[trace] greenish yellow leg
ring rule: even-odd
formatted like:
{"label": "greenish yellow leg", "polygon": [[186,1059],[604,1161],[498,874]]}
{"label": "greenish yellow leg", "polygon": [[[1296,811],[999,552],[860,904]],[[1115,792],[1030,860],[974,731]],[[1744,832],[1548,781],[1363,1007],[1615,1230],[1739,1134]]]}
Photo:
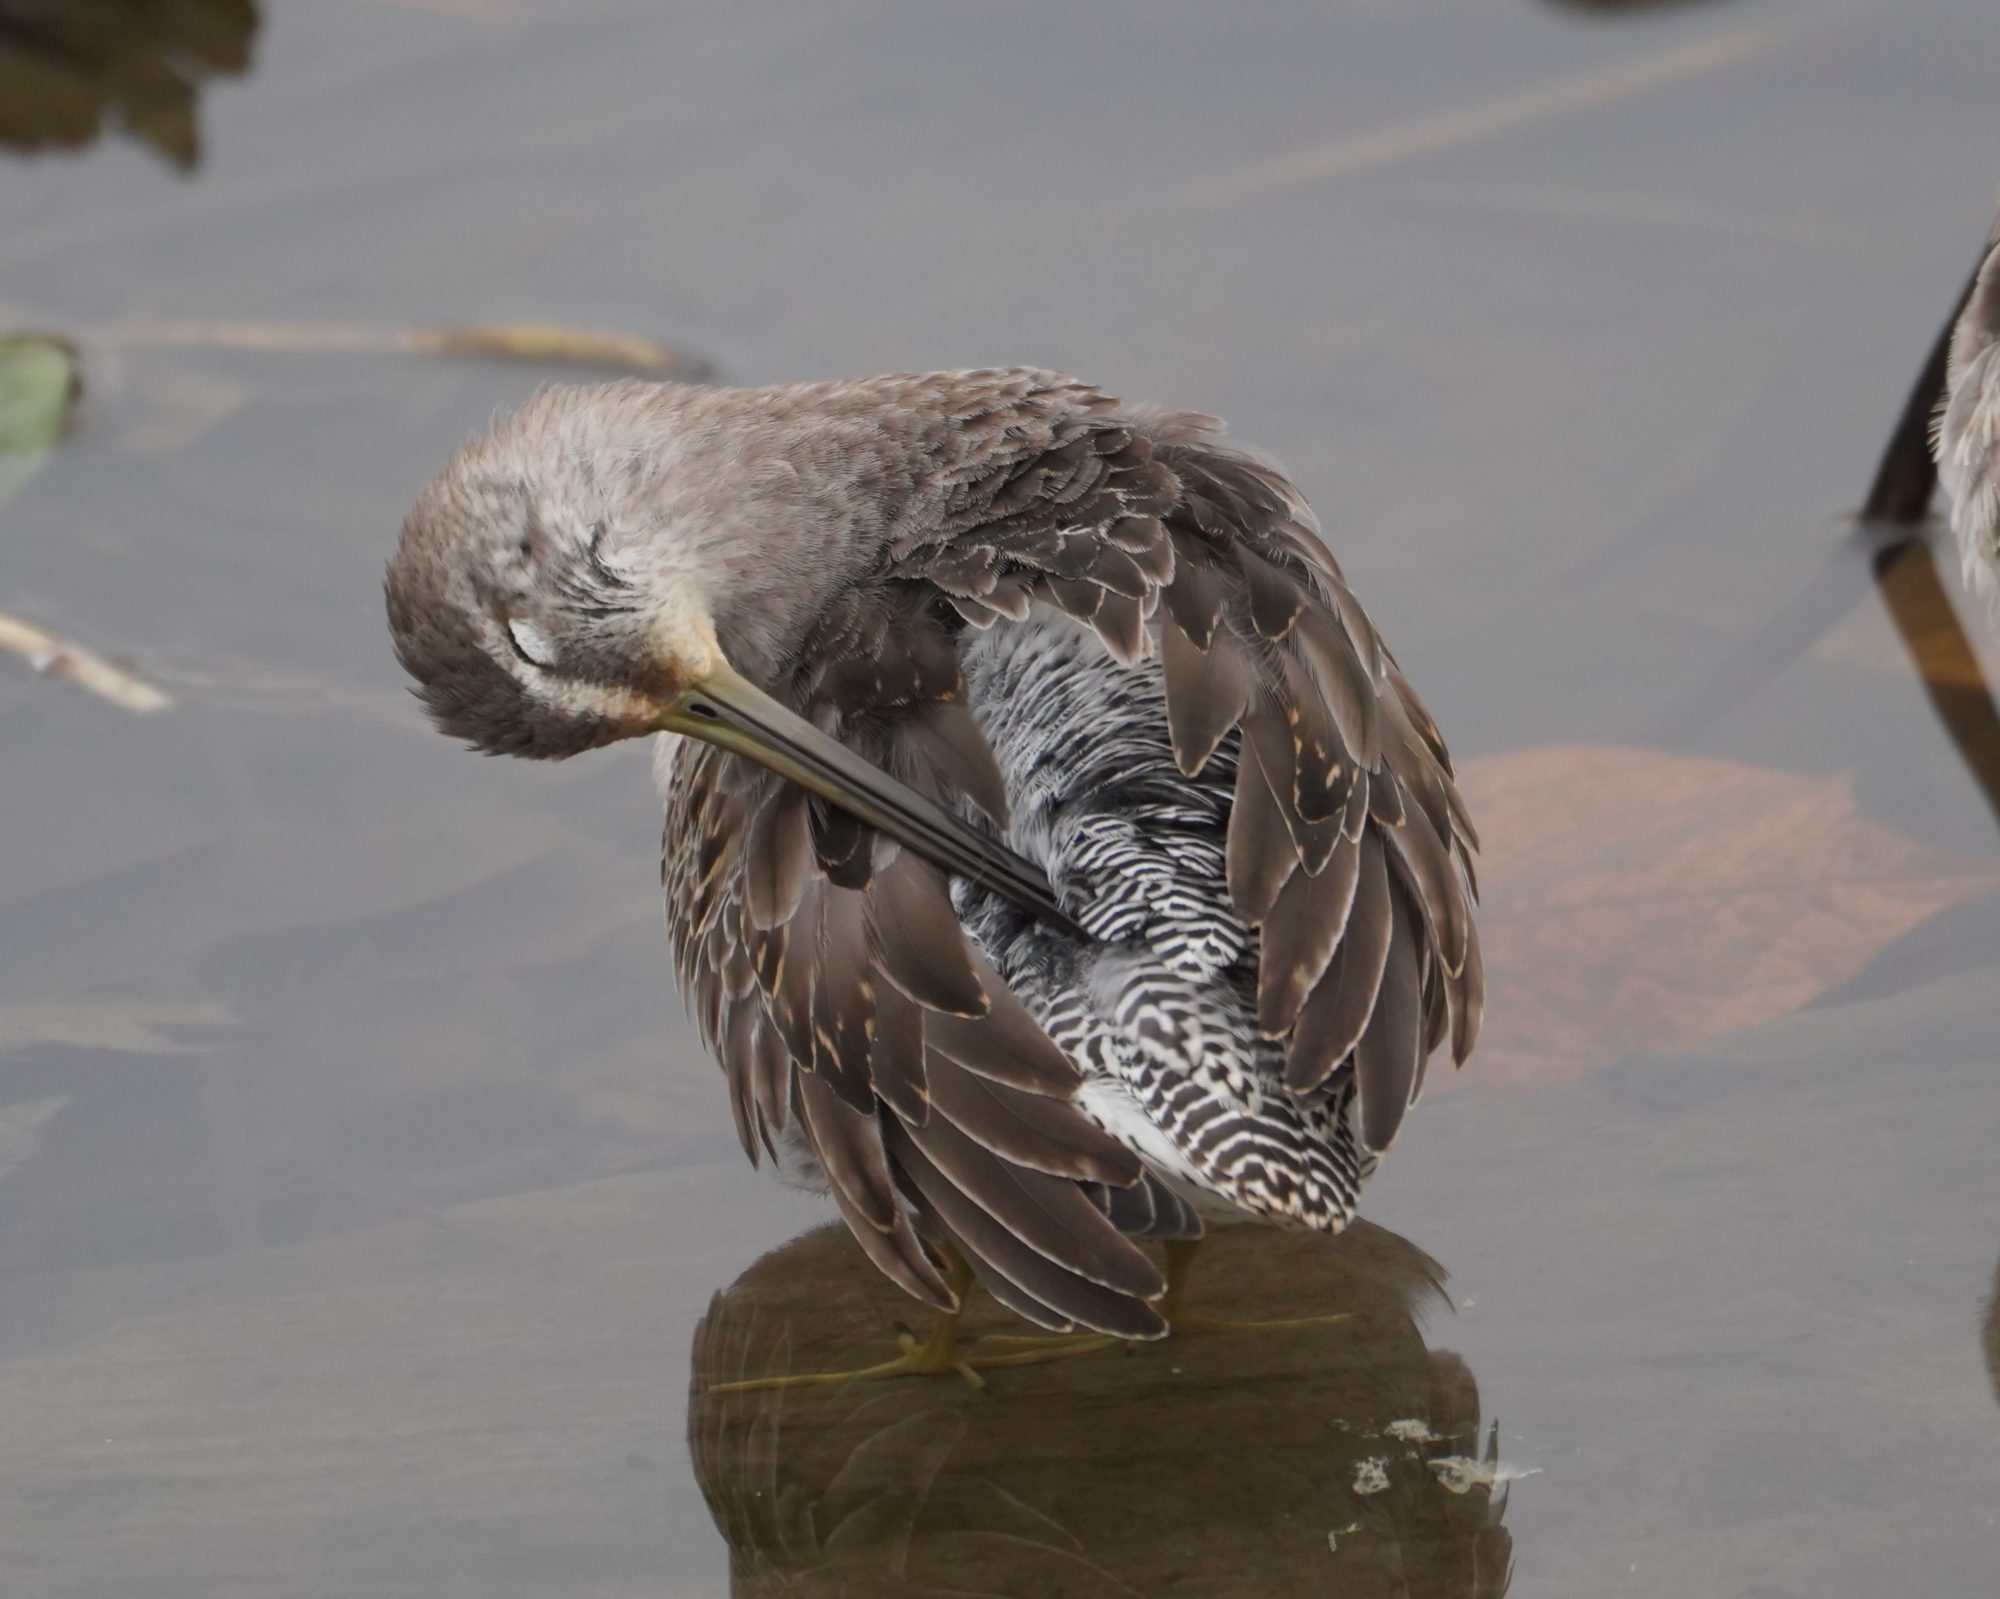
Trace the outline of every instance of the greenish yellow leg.
{"label": "greenish yellow leg", "polygon": [[985,1386],[972,1361],[959,1352],[957,1334],[958,1312],[940,1312],[928,1337],[919,1341],[911,1331],[899,1327],[897,1341],[903,1353],[889,1360],[844,1371],[805,1373],[730,1381],[714,1385],[709,1391],[718,1394],[795,1388],[831,1386],[910,1375],[938,1375],[954,1371],[975,1387]]}
{"label": "greenish yellow leg", "polygon": [[[714,1385],[709,1392],[718,1394],[828,1386],[906,1376],[956,1374],[975,1387],[985,1387],[981,1370],[1033,1365],[1114,1347],[1121,1341],[1098,1333],[1012,1337],[1001,1335],[979,1337],[962,1344],[959,1335],[960,1311],[939,1312],[929,1335],[920,1341],[906,1328],[898,1327],[899,1356],[856,1369],[737,1380]],[[976,1283],[970,1267],[956,1252],[947,1248],[947,1284],[962,1306]]]}
{"label": "greenish yellow leg", "polygon": [[1197,1331],[1279,1331],[1331,1325],[1351,1319],[1350,1312],[1312,1316],[1247,1319],[1221,1318],[1187,1311],[1188,1283],[1201,1240],[1166,1240],[1165,1245],[1167,1288],[1159,1307],[1173,1335]]}
{"label": "greenish yellow leg", "polygon": [[976,1350],[966,1358],[980,1369],[1038,1364],[1121,1346],[1125,1341],[1109,1335],[1091,1332],[1072,1332],[1063,1334],[1018,1335],[1008,1334],[983,1335],[973,1340]]}

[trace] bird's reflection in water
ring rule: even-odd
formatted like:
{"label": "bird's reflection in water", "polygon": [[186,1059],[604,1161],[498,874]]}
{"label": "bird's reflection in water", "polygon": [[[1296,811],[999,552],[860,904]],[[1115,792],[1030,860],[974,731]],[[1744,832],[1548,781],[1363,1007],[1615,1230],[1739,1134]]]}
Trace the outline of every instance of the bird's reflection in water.
{"label": "bird's reflection in water", "polygon": [[[1250,1228],[1229,1229],[1204,1249],[1195,1280],[1202,1305],[1233,1318],[1344,1314],[1344,1320],[1281,1330],[1197,1332],[1157,1345],[993,1372],[983,1393],[952,1377],[714,1393],[713,1384],[792,1370],[834,1370],[879,1352],[884,1327],[907,1306],[857,1262],[845,1233],[822,1228],[765,1257],[714,1302],[695,1339],[689,1430],[696,1476],[731,1550],[734,1595],[981,1595],[1042,1599],[1172,1591],[1211,1598],[1316,1592],[1492,1599],[1508,1589],[1512,1538],[1502,1525],[1507,1479],[1471,1373],[1455,1354],[1428,1349],[1419,1322],[1446,1307],[1440,1267],[1396,1234],[1359,1222],[1339,1239]],[[970,1331],[1019,1331],[983,1298],[967,1314]]]}

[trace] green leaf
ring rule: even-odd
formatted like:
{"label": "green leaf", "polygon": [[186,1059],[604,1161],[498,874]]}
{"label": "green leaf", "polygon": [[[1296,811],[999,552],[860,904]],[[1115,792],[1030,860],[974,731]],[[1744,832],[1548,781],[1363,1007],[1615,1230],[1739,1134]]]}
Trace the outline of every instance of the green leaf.
{"label": "green leaf", "polygon": [[25,484],[69,424],[81,389],[77,350],[69,342],[51,334],[0,335],[0,504],[8,500]]}

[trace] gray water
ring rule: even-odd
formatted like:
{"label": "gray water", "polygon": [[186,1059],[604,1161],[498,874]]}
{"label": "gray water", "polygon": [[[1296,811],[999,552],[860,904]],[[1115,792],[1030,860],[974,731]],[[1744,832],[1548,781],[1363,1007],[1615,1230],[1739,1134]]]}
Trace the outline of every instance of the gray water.
{"label": "gray water", "polygon": [[[185,176],[132,138],[0,163],[0,322],[78,336],[89,390],[79,428],[0,518],[0,607],[129,661],[177,704],[143,719],[0,660],[0,1587],[25,1597],[711,1595],[738,1592],[1492,1593],[1502,1533],[1522,1596],[1987,1594],[2000,1590],[2000,1323],[1984,1322],[2000,1250],[2000,859],[1991,701],[1925,574],[1878,589],[1849,513],[1985,227],[2000,163],[2000,13],[1989,0],[1753,0],[1613,10],[1515,0],[1056,4],[571,0],[297,0],[265,7],[251,71],[202,90],[200,163]],[[1215,411],[1286,463],[1465,764],[1486,837],[1494,996],[1490,1047],[1421,1106],[1367,1199],[1375,1231],[1333,1246],[1218,1242],[1210,1301],[1353,1316],[1309,1333],[1213,1334],[1160,1350],[788,1408],[687,1408],[691,1359],[869,1329],[909,1315],[804,1199],[750,1172],[668,973],[656,894],[657,807],[636,749],[549,769],[474,759],[423,727],[386,647],[378,575],[407,501],[454,444],[550,371],[402,354],[159,343],[174,322],[411,327],[513,318],[656,333],[744,381],[994,362],[1060,365],[1124,395]],[[845,1458],[901,1508],[838,1560],[728,1506],[837,1500]],[[1417,1455],[1481,1454],[1497,1419],[1505,1490],[1452,1496]],[[1354,1444],[1413,1414],[1456,1442]],[[1032,1546],[1067,1575],[1010,1576],[1005,1552]],[[1944,579],[1996,682],[1992,633]],[[1452,1311],[1420,1292],[1427,1256],[1448,1273]],[[1394,1487],[1355,1492],[1374,1450]],[[1179,1375],[1223,1403],[1180,1409]]]}

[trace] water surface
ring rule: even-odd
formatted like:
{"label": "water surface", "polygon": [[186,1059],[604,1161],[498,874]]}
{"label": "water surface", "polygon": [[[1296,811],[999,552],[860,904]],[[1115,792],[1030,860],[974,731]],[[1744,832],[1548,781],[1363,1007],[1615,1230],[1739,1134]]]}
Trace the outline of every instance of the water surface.
{"label": "water surface", "polygon": [[[1588,9],[1518,0],[963,5],[605,0],[325,0],[264,6],[251,71],[202,86],[195,174],[115,133],[83,153],[0,160],[0,322],[77,335],[89,390],[79,428],[0,515],[0,607],[130,661],[178,703],[142,719],[0,660],[0,1533],[13,1591],[40,1596],[709,1595],[740,1591],[929,1592],[960,1578],[996,1593],[1494,1593],[1509,1545],[1520,1595],[1986,1593],[2000,1564],[2000,1432],[1991,1305],[2000,1241],[2000,891],[1989,639],[1965,645],[1921,565],[1882,585],[1846,517],[1985,227],[2000,149],[1991,0],[1792,0]],[[814,1227],[825,1211],[751,1174],[667,972],[656,894],[657,813],[639,750],[550,769],[474,760],[423,728],[387,651],[378,574],[407,501],[455,443],[547,374],[508,363],[159,342],[170,323],[403,327],[516,317],[658,333],[746,381],[1002,361],[1059,364],[1125,395],[1214,410],[1286,463],[1465,763],[1486,834],[1495,990],[1490,1048],[1420,1108],[1369,1197],[1374,1231],[1311,1260],[1265,1240],[1211,1271],[1216,1306],[1269,1317],[1296,1295],[1343,1324],[1034,1370],[977,1394],[885,1391],[767,1417],[704,1400],[689,1449],[688,1374],[910,1314]],[[1502,1488],[1453,1495],[1428,1461],[1485,1457],[1497,1421]],[[1216,1418],[1284,1414],[1297,1425],[1252,1439]]]}

